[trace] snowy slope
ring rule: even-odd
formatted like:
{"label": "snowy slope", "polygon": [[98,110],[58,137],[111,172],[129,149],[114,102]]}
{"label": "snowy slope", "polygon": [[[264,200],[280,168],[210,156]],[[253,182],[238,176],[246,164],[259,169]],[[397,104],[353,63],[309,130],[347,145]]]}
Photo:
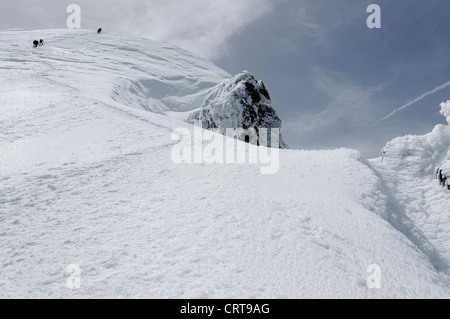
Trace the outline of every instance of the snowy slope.
{"label": "snowy slope", "polygon": [[[105,34],[100,37],[87,31],[48,30],[0,32],[0,297],[20,297],[81,298],[85,297],[176,298],[309,298],[322,297],[385,298],[450,298],[446,248],[444,232],[432,237],[432,222],[442,225],[438,220],[409,216],[410,210],[402,205],[404,190],[393,186],[392,171],[399,172],[397,163],[385,168],[361,158],[358,152],[344,149],[333,151],[280,151],[280,169],[276,175],[262,175],[258,164],[174,164],[170,157],[174,144],[170,134],[180,126],[194,130],[180,119],[185,117],[185,112],[199,107],[212,88],[230,75],[215,66],[180,49],[140,39],[126,39]],[[81,267],[81,289],[70,290],[67,286],[67,267],[70,263]],[[368,289],[368,265],[379,264],[381,271],[381,289]],[[31,49],[31,40],[42,37],[47,41],[44,47]],[[435,249],[443,256],[436,263]]]}
{"label": "snowy slope", "polygon": [[[449,126],[437,125],[432,132],[423,136],[410,136],[400,137],[387,143],[384,149],[386,153],[384,160],[380,159],[371,160],[371,164],[381,176],[388,192],[392,194],[399,210],[404,212],[421,233],[419,236],[427,238],[430,242],[417,245],[430,255],[436,268],[447,272],[450,260],[450,218],[449,214],[450,200],[450,192],[447,187],[442,187],[436,177],[436,169],[442,169],[444,173],[449,176],[450,154],[450,131]],[[442,104],[442,114],[447,114],[449,102]],[[449,122],[450,117],[446,116]]]}

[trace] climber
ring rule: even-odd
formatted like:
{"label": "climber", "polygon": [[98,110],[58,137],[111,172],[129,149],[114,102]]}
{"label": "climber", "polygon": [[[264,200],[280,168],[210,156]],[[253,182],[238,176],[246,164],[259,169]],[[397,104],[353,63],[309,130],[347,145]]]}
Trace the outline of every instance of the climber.
{"label": "climber", "polygon": [[41,46],[45,45],[44,44],[44,40],[42,39],[40,39],[39,44]]}
{"label": "climber", "polygon": [[36,40],[33,41],[33,46],[36,48],[39,44],[40,43]]}
{"label": "climber", "polygon": [[100,28],[97,30],[97,34],[101,34],[102,32],[102,28]]}

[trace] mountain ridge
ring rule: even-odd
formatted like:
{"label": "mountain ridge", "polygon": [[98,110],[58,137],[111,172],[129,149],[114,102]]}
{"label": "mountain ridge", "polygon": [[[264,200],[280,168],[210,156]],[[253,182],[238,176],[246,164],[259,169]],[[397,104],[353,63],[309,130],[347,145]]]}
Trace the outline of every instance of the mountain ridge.
{"label": "mountain ridge", "polygon": [[[279,171],[272,175],[261,175],[259,164],[174,164],[170,153],[179,142],[171,140],[171,133],[178,128],[194,131],[184,120],[191,109],[217,85],[231,76],[213,64],[178,48],[141,39],[127,38],[81,30],[43,30],[39,31],[0,31],[0,169],[0,297],[87,298],[443,298],[450,297],[449,278],[447,271],[449,244],[448,218],[439,207],[446,207],[449,198],[431,174],[421,166],[428,150],[427,138],[417,138],[418,151],[398,159],[390,152],[408,149],[403,142],[393,143],[385,159],[364,159],[358,151],[345,149],[326,151],[279,150]],[[67,288],[67,266],[76,264],[81,268],[81,288],[74,290]],[[372,265],[378,265],[381,272],[381,289],[370,289],[368,282]],[[45,46],[33,49],[30,42],[37,37],[45,39]],[[435,250],[441,259],[433,259]]]}

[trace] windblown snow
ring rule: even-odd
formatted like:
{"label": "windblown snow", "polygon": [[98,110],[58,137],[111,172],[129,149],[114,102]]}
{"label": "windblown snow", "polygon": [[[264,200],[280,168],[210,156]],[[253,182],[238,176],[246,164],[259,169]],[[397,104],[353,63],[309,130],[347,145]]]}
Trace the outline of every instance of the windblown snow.
{"label": "windblown snow", "polygon": [[[178,142],[170,139],[174,129],[181,128],[194,132],[193,127],[184,121],[191,112],[198,109],[213,90],[232,76],[214,65],[179,48],[146,40],[77,30],[47,30],[43,31],[1,31],[0,39],[0,297],[9,298],[414,298],[449,298],[450,224],[448,212],[450,193],[434,178],[437,167],[449,168],[450,126],[439,125],[429,135],[402,137],[387,143],[385,159],[365,160],[358,151],[344,149],[325,151],[280,150],[279,171],[272,175],[262,175],[258,164],[175,164],[171,157],[173,148]],[[45,46],[32,48],[32,40],[45,39]],[[67,284],[74,276],[81,280],[79,288]],[[450,103],[444,103],[441,109],[448,120]],[[78,265],[80,274],[68,272],[68,265]]]}

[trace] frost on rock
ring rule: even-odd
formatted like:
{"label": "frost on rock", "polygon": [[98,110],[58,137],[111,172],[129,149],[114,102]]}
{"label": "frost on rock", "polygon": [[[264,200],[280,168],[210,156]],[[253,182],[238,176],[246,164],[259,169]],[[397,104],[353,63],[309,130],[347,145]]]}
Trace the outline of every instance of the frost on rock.
{"label": "frost on rock", "polygon": [[[189,115],[186,121],[191,124],[195,124],[196,121],[200,121],[204,129],[214,130],[225,135],[227,129],[244,130],[255,132],[256,138],[250,136],[249,141],[260,141],[261,137],[265,142],[265,136],[260,136],[260,129],[267,128],[267,146],[272,147],[271,140],[271,129],[281,129],[281,119],[277,116],[276,112],[273,108],[269,94],[262,81],[256,80],[253,75],[246,71],[243,72],[230,79],[226,79],[211,92],[204,102],[200,110]],[[289,148],[284,142],[280,133],[279,138],[279,148]]]}

